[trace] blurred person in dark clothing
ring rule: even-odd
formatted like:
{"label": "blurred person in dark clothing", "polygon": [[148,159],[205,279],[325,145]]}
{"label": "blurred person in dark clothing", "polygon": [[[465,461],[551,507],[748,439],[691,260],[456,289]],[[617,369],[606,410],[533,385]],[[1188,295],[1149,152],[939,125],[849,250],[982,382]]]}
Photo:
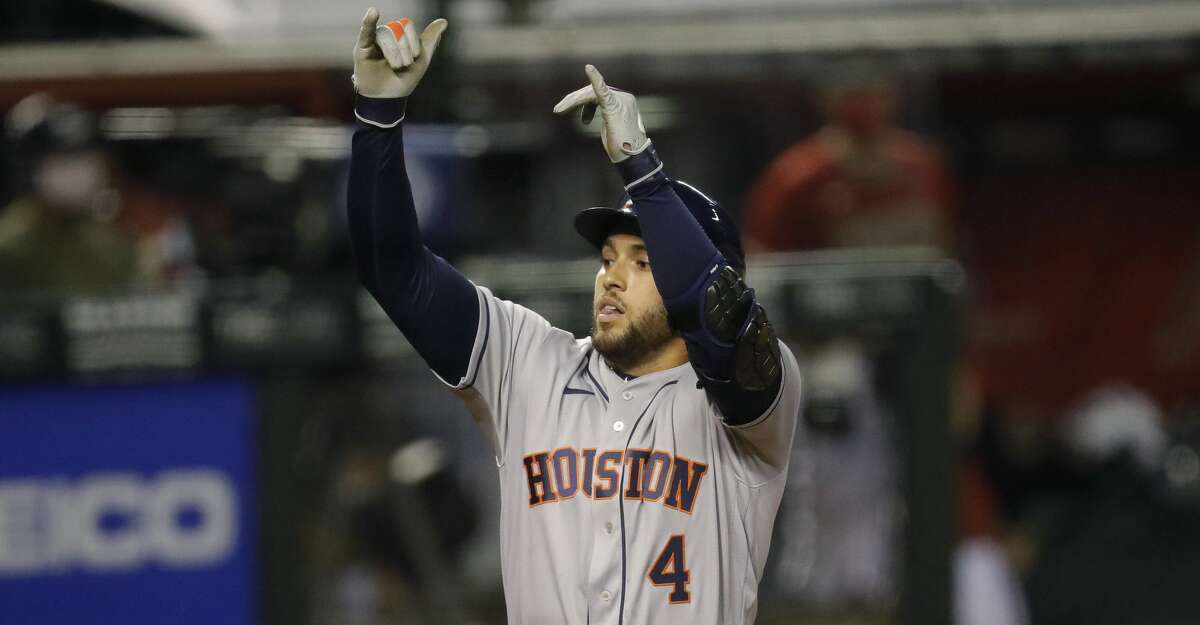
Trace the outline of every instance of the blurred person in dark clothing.
{"label": "blurred person in dark clothing", "polygon": [[836,72],[838,79],[823,89],[821,104],[827,123],[811,137],[784,151],[769,165],[752,187],[743,207],[748,251],[771,251],[833,247],[886,246],[925,246],[952,249],[954,189],[947,167],[939,151],[917,135],[895,128],[896,97],[892,85],[873,68],[852,67]]}
{"label": "blurred person in dark clothing", "polygon": [[1070,489],[1048,494],[1037,482],[1026,485],[1033,492],[1021,513],[1021,521],[1036,540],[1038,555],[1026,579],[1034,624],[1074,625],[1128,625],[1200,622],[1200,602],[1192,591],[1200,571],[1200,504],[1171,493],[1170,456],[1181,448],[1170,440],[1160,407],[1145,390],[1126,384],[1106,384],[1089,392],[1061,417],[1060,437],[1065,451],[1063,462],[1074,477]]}
{"label": "blurred person in dark clothing", "polygon": [[58,102],[44,94],[36,94],[19,102],[8,115],[6,129],[17,150],[22,167],[18,177],[24,193],[0,212],[0,289],[13,290],[77,288],[96,289],[116,287],[132,281],[137,271],[135,244],[112,223],[119,205],[113,182],[113,168],[92,115],[69,104]]}
{"label": "blurred person in dark clothing", "polygon": [[[1058,415],[988,415],[977,439],[978,479],[991,485],[974,491],[995,490],[993,534],[999,538],[1021,577],[1027,595],[1029,620],[1035,625],[1135,625],[1198,622],[1200,604],[1189,591],[1200,572],[1200,502],[1177,488],[1183,483],[1196,484],[1196,451],[1184,441],[1172,441],[1166,428],[1169,418],[1146,390],[1124,382],[1102,384],[1081,395]],[[997,623],[994,612],[975,622]]]}
{"label": "blurred person in dark clothing", "polygon": [[[323,560],[318,566],[318,593],[325,595],[318,623],[361,624],[404,621],[455,611],[447,602],[460,600],[460,567],[465,548],[478,525],[478,510],[452,474],[453,457],[434,439],[412,439],[402,443],[390,440],[386,433],[372,430],[373,439],[367,439],[362,431],[345,433],[352,439],[342,444],[325,504]],[[457,613],[446,620],[456,621]]]}

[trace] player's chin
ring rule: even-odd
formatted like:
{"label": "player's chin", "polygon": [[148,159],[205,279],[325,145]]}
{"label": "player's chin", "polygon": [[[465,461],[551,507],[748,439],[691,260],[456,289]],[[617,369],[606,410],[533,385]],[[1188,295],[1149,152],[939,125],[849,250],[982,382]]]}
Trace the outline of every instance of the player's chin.
{"label": "player's chin", "polygon": [[610,319],[601,319],[597,315],[593,320],[591,336],[596,340],[615,340],[622,336],[624,332],[624,318]]}

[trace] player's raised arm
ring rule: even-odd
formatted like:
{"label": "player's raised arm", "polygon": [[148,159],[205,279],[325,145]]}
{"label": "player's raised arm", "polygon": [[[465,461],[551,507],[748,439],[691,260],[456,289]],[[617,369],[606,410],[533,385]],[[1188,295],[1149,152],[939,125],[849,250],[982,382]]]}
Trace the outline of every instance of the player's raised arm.
{"label": "player's raised arm", "polygon": [[603,117],[602,142],[611,161],[617,166],[633,205],[650,260],[650,268],[674,327],[683,334],[689,359],[712,399],[718,404],[727,423],[737,425],[751,422],[769,412],[781,389],[782,360],[777,339],[753,291],[745,285],[739,269],[717,248],[677,193],[676,184],[663,172],[663,165],[648,138],[633,95],[609,87],[594,66],[584,68],[591,84],[568,95],[553,109],[560,114],[583,106],[585,119],[598,109]]}
{"label": "player's raised arm", "polygon": [[348,220],[358,277],[426,362],[444,380],[452,384],[465,377],[480,320],[478,297],[474,286],[446,262],[425,248],[421,237],[403,156],[403,121],[407,101],[428,68],[448,23],[443,19],[435,20],[418,35],[415,25],[406,19],[390,23],[377,34],[379,12],[373,7],[365,14],[354,50],[355,115],[359,123],[353,138],[348,193]]}

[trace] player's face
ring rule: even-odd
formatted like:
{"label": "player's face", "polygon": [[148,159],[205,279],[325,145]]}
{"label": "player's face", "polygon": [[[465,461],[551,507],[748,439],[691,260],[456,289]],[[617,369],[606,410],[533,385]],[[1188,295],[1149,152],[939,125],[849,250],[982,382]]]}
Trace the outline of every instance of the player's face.
{"label": "player's face", "polygon": [[607,238],[601,250],[601,266],[597,274],[594,289],[592,343],[601,354],[614,366],[624,371],[632,370],[655,355],[675,337],[668,323],[666,310],[650,269],[649,258],[643,240],[639,237],[627,234],[614,234]]}

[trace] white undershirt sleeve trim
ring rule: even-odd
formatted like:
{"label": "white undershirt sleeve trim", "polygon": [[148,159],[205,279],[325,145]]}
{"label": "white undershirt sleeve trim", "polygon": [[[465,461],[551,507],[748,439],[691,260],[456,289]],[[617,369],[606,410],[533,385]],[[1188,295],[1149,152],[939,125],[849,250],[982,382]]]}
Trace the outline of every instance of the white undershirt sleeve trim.
{"label": "white undershirt sleeve trim", "polygon": [[390,123],[383,123],[368,119],[359,114],[355,109],[354,114],[357,119],[362,122],[379,128],[386,129],[394,128],[404,120],[404,115],[395,121]]}
{"label": "white undershirt sleeve trim", "polygon": [[628,184],[624,187],[627,191],[651,178],[663,169],[663,164],[659,162],[658,166],[651,171],[631,183]]}

